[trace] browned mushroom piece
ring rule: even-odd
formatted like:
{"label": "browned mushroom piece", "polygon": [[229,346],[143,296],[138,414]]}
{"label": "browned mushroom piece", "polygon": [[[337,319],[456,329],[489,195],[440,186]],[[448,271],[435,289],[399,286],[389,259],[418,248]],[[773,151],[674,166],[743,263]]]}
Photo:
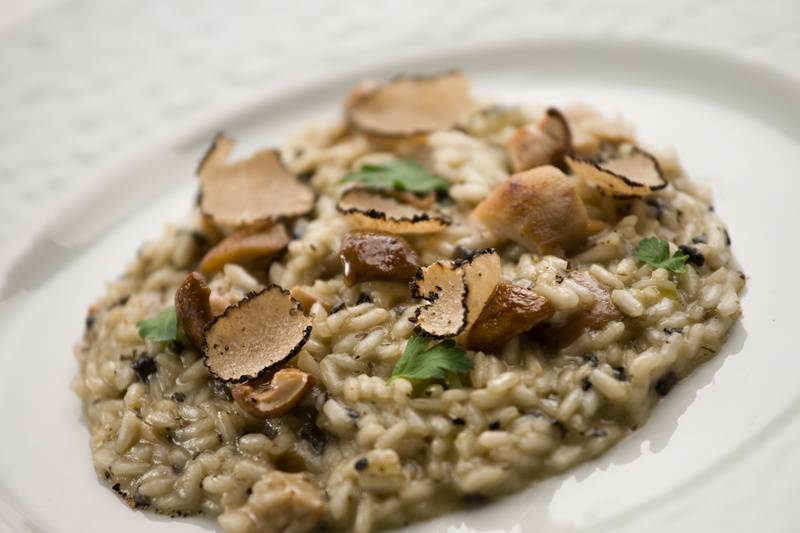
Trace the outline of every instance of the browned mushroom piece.
{"label": "browned mushroom piece", "polygon": [[207,275],[212,274],[220,270],[227,264],[249,265],[258,262],[264,262],[273,258],[288,245],[290,240],[283,223],[267,223],[243,229],[232,234],[224,239],[207,252],[198,265],[198,270]]}
{"label": "browned mushroom piece", "polygon": [[361,229],[398,234],[421,234],[434,233],[440,231],[449,223],[449,219],[436,209],[421,209],[412,205],[402,203],[392,195],[382,191],[355,187],[344,191],[337,206],[337,210],[348,218],[353,225]]}
{"label": "browned mushroom piece", "polygon": [[533,251],[546,251],[557,245],[569,249],[586,236],[588,217],[585,207],[575,188],[573,181],[553,166],[544,166],[513,175],[493,190],[474,210],[474,215],[499,237],[509,239]]}
{"label": "browned mushroom piece", "polygon": [[466,121],[478,106],[469,91],[469,81],[461,72],[450,72],[431,76],[399,77],[383,84],[362,84],[347,98],[345,110],[350,123],[358,129],[367,133],[380,136],[403,137],[425,134],[433,131],[452,128]]}
{"label": "browned mushroom piece", "polygon": [[232,162],[228,161],[234,142],[223,135],[219,135],[199,165],[198,172],[201,194],[200,207],[203,214],[209,216],[216,223],[228,226],[238,227],[276,220],[285,217],[297,216],[310,212],[314,203],[314,193],[309,187],[301,182],[285,168],[277,153],[272,150],[262,150],[243,160]]}
{"label": "browned mushroom piece", "polygon": [[340,255],[344,269],[345,283],[349,286],[368,281],[385,281],[408,282],[414,277],[418,264],[418,256],[403,237],[368,231],[354,231],[343,236],[340,248]]}
{"label": "browned mushroom piece", "polygon": [[567,164],[576,175],[606,191],[615,195],[628,197],[632,196],[643,197],[666,187],[668,183],[665,178],[655,157],[649,153],[637,147],[631,147],[626,151],[617,157],[598,162],[590,160],[570,157],[566,158]]}
{"label": "browned mushroom piece", "polygon": [[315,381],[314,377],[296,368],[283,368],[267,378],[261,378],[234,384],[230,389],[234,400],[243,410],[255,417],[264,418],[278,417],[290,411],[314,385]]}
{"label": "browned mushroom piece", "polygon": [[560,346],[568,344],[576,339],[587,330],[594,330],[603,328],[609,321],[621,319],[621,314],[611,299],[610,291],[597,282],[587,271],[582,270],[571,273],[569,277],[577,283],[589,290],[593,295],[595,299],[594,303],[569,317],[565,324],[549,328],[544,331],[544,340],[550,344]]}
{"label": "browned mushroom piece", "polygon": [[530,290],[511,284],[502,283],[498,285],[467,336],[467,348],[491,352],[499,349],[514,337],[532,328],[536,325],[550,318],[554,312],[553,307],[547,299]]}
{"label": "browned mushroom piece", "polygon": [[206,326],[204,335],[205,363],[210,372],[220,380],[238,382],[256,378],[281,365],[297,354],[309,338],[311,331],[311,318],[304,315],[299,303],[280,287],[273,285],[259,292],[250,294],[238,303],[229,307]]}
{"label": "browned mushroom piece", "polygon": [[213,319],[213,315],[210,304],[210,296],[211,292],[202,274],[195,272],[191,272],[186,277],[176,291],[174,299],[177,319],[182,330],[193,345],[199,349],[203,347],[204,327]]}
{"label": "browned mushroom piece", "polygon": [[571,153],[572,147],[571,141],[572,137],[568,122],[562,113],[557,108],[548,108],[543,118],[535,125],[528,125],[518,128],[506,142],[506,146],[514,171],[518,172],[544,165],[551,164],[563,168],[565,156]]}
{"label": "browned mushroom piece", "polygon": [[312,290],[312,287],[303,285],[295,285],[290,291],[291,297],[297,300],[303,312],[307,315],[309,314],[314,303],[319,302],[328,311],[333,305],[328,298],[321,297]]}
{"label": "browned mushroom piece", "polygon": [[496,252],[491,249],[477,251],[467,259],[455,261],[439,261],[418,270],[416,278],[411,285],[413,297],[425,299],[428,303],[418,308],[416,316],[418,330],[435,338],[456,337],[456,343],[465,344],[470,329],[478,318],[498,283],[501,272],[501,261]]}

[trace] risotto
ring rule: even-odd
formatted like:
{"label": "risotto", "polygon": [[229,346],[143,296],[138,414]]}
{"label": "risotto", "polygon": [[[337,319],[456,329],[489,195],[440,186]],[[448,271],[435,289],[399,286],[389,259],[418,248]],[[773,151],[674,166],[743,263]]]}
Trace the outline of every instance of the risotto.
{"label": "risotto", "polygon": [[233,141],[220,134],[198,166],[199,201],[183,223],[168,227],[160,239],[147,244],[88,312],[85,333],[75,351],[80,368],[72,387],[82,399],[96,473],[130,506],[173,516],[208,515],[228,533],[328,530],[364,532],[400,526],[498,497],[597,456],[644,423],[651,409],[681,378],[719,351],[741,311],[739,295],[746,282],[731,253],[731,240],[706,187],[687,180],[674,152],[642,147],[628,122],[577,104],[554,108],[498,104],[474,99],[465,76],[455,72],[359,84],[345,100],[342,121],[305,128],[278,149],[232,158]]}

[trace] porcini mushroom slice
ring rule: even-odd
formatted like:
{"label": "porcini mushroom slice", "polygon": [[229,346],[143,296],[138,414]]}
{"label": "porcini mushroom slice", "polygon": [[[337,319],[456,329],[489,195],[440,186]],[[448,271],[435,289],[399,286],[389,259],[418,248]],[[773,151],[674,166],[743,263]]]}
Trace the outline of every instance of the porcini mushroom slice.
{"label": "porcini mushroom slice", "polygon": [[416,279],[411,285],[413,295],[429,302],[417,309],[417,329],[435,338],[456,337],[457,342],[464,342],[470,327],[476,321],[498,282],[501,271],[500,257],[492,249],[475,252],[470,258],[458,261],[439,261],[419,270]]}
{"label": "porcini mushroom slice", "polygon": [[478,107],[471,95],[467,78],[461,72],[450,72],[432,76],[400,77],[383,84],[375,86],[361,86],[357,94],[351,95],[346,103],[346,111],[349,121],[357,128],[373,135],[400,137],[417,135],[443,129],[449,129],[465,121]]}
{"label": "porcini mushroom slice", "polygon": [[245,411],[255,417],[264,418],[278,417],[288,412],[297,405],[306,393],[315,383],[314,377],[296,368],[283,368],[267,379],[263,378],[237,383],[230,388],[234,401]]}
{"label": "porcini mushroom slice", "polygon": [[588,219],[585,207],[575,188],[573,181],[553,166],[541,166],[512,176],[493,190],[474,210],[474,215],[498,236],[512,240],[533,251],[541,251],[559,245],[567,250],[585,236]]}
{"label": "porcini mushroom slice", "polygon": [[200,164],[198,171],[201,193],[200,207],[202,212],[220,224],[237,227],[304,214],[313,209],[314,193],[310,188],[301,182],[285,168],[277,153],[272,150],[261,150],[246,159],[230,163],[228,159],[233,147],[233,141],[223,135],[219,135]]}
{"label": "porcini mushroom slice", "polygon": [[245,228],[225,238],[205,254],[198,266],[198,270],[206,274],[212,274],[223,268],[225,264],[232,263],[243,265],[247,265],[257,261],[262,261],[270,259],[280,252],[288,244],[290,239],[282,223],[268,224]]}
{"label": "porcini mushroom slice", "polygon": [[337,206],[337,210],[349,218],[356,227],[367,230],[372,230],[398,234],[417,234],[434,233],[440,231],[450,222],[442,213],[435,209],[423,209],[402,203],[392,196],[379,191],[360,188],[352,188],[344,191]]}
{"label": "porcini mushroom slice", "polygon": [[468,335],[467,340],[467,348],[489,352],[499,349],[512,338],[532,328],[537,324],[550,318],[555,311],[547,299],[528,289],[511,284],[500,283],[496,288]]}
{"label": "porcini mushroom slice", "polygon": [[599,162],[569,157],[566,158],[567,164],[576,175],[587,181],[595,184],[602,189],[616,195],[641,197],[666,187],[667,182],[655,157],[642,149],[633,146],[628,152],[618,157]]}
{"label": "porcini mushroom slice", "polygon": [[526,125],[517,129],[505,143],[514,171],[518,172],[544,165],[550,164],[563,167],[564,163],[564,156],[571,153],[571,132],[565,116],[557,108],[548,108],[543,118],[535,125]]}
{"label": "porcini mushroom slice", "polygon": [[191,272],[186,277],[176,291],[174,299],[177,319],[182,330],[193,345],[199,349],[203,347],[204,327],[213,319],[213,315],[210,304],[210,296],[211,292],[202,274],[195,272]]}
{"label": "porcini mushroom slice", "polygon": [[303,314],[299,303],[280,287],[273,285],[259,292],[250,294],[238,303],[227,308],[223,314],[215,318],[205,329],[204,342],[206,359],[205,363],[211,373],[222,380],[238,382],[258,377],[268,370],[282,364],[296,354],[308,340],[311,330],[311,319]]}
{"label": "porcini mushroom slice", "polygon": [[405,240],[399,236],[367,231],[354,231],[343,236],[340,247],[340,255],[344,269],[345,283],[349,286],[366,281],[387,281],[408,282],[413,278],[416,272],[418,261],[417,255]]}

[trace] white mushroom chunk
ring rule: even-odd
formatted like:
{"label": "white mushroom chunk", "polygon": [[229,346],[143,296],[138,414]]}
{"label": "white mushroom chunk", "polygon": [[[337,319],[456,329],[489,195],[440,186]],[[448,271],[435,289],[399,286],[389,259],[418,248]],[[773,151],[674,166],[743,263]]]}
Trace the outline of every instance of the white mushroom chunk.
{"label": "white mushroom chunk", "polygon": [[563,167],[564,157],[571,152],[571,132],[566,119],[560,111],[554,108],[548,108],[543,118],[535,125],[531,124],[520,127],[507,139],[505,145],[514,171],[517,172],[549,164]]}
{"label": "white mushroom chunk", "polygon": [[346,102],[346,113],[351,124],[364,132],[380,136],[403,137],[425,134],[433,131],[452,128],[465,122],[478,106],[469,91],[469,80],[460,72],[450,72],[431,76],[400,77],[383,84],[360,84]]}
{"label": "white mushroom chunk", "polygon": [[314,192],[285,168],[277,152],[268,149],[258,151],[248,158],[232,163],[228,161],[234,142],[223,135],[219,135],[201,162],[197,171],[200,181],[200,210],[215,222],[227,226],[238,227],[306,214],[312,209],[314,202]]}
{"label": "white mushroom chunk", "polygon": [[502,238],[509,239],[533,251],[545,251],[557,246],[568,249],[585,237],[588,221],[588,216],[583,202],[576,192],[573,180],[553,166],[542,166],[512,176],[493,190],[473,211],[475,217],[485,224],[494,234]]}

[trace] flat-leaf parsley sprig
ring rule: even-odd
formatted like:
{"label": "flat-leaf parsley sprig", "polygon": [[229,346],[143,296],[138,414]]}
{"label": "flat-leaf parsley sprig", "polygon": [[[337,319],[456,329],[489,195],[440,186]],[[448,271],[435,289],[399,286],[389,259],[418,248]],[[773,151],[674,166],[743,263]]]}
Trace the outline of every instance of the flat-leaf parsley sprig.
{"label": "flat-leaf parsley sprig", "polygon": [[451,375],[457,375],[465,373],[472,369],[474,363],[467,356],[465,350],[459,347],[451,340],[446,340],[428,348],[430,340],[424,337],[415,336],[408,340],[403,354],[396,364],[389,381],[399,378],[403,378],[413,381],[421,381],[432,380],[443,381]]}
{"label": "flat-leaf parsley sprig", "polygon": [[639,260],[656,268],[663,268],[669,271],[678,274],[687,272],[685,264],[689,257],[683,251],[678,250],[670,257],[669,250],[669,243],[665,240],[660,240],[654,237],[650,237],[640,241],[635,251],[635,255]]}
{"label": "flat-leaf parsley sprig", "polygon": [[448,181],[429,172],[421,165],[415,161],[397,160],[381,164],[365,164],[357,171],[343,177],[340,183],[357,182],[369,188],[384,189],[391,189],[419,194],[431,192],[446,192],[450,186]]}

